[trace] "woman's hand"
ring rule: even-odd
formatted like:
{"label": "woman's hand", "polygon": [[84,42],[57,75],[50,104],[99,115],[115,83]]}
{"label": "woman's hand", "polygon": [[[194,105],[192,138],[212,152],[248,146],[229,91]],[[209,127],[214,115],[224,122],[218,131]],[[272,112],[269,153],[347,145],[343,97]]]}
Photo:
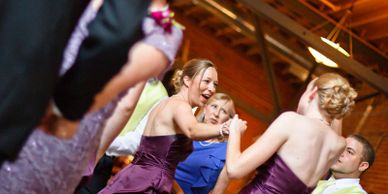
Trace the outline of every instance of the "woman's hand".
{"label": "woman's hand", "polygon": [[245,132],[247,128],[247,123],[246,121],[239,118],[237,114],[233,117],[233,118],[231,122],[230,121],[229,130],[238,130],[241,134]]}

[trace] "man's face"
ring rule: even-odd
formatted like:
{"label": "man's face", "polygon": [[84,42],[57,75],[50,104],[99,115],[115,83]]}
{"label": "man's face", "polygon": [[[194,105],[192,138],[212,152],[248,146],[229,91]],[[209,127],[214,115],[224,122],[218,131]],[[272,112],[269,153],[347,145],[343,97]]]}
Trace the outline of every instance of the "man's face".
{"label": "man's face", "polygon": [[331,171],[333,172],[333,175],[341,175],[341,177],[355,178],[359,177],[361,173],[365,170],[364,165],[365,167],[365,162],[362,162],[362,158],[363,148],[362,144],[355,139],[350,137],[349,136],[346,140],[346,147],[344,151],[340,156],[336,163],[331,167]]}

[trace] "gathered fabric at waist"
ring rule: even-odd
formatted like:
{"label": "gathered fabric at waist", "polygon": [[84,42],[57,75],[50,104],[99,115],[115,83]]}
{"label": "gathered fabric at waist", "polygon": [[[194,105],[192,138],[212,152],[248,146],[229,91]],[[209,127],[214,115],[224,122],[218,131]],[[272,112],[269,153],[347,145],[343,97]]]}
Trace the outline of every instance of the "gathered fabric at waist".
{"label": "gathered fabric at waist", "polygon": [[140,151],[135,154],[135,157],[133,161],[132,162],[133,165],[146,166],[150,166],[159,168],[167,172],[169,175],[174,176],[176,167],[176,165],[173,165],[170,163],[164,158],[160,158],[150,153]]}
{"label": "gathered fabric at waist", "polygon": [[257,168],[257,173],[255,178],[245,187],[238,193],[243,194],[251,194],[255,193],[270,194],[281,194],[285,193],[292,194],[306,194],[310,193],[313,189],[306,186],[294,173],[280,157],[276,153],[265,163]]}

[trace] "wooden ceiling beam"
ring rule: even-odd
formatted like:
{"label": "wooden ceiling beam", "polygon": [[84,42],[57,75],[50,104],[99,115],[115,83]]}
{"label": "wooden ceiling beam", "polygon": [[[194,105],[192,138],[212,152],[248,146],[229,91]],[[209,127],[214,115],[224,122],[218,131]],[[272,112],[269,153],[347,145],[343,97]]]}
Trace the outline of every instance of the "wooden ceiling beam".
{"label": "wooden ceiling beam", "polygon": [[[285,3],[289,2],[293,2],[294,4],[289,4],[291,5],[293,9],[301,10],[303,14],[307,17],[311,18],[314,20],[322,22],[322,19],[318,19],[318,18],[305,11],[303,11],[304,9],[300,6],[294,5],[297,1],[298,2],[318,15],[324,19],[325,19],[335,26],[339,23],[337,22],[312,6],[304,0],[293,1],[281,0],[279,0]],[[384,62],[388,59],[388,55],[378,49],[373,45],[362,38],[345,27],[339,24],[339,28],[344,31],[348,34],[354,37],[354,41],[357,41],[361,43],[366,47],[363,48],[369,49],[374,52],[372,54],[376,55],[376,59],[377,57],[381,58],[380,57],[384,58]]]}
{"label": "wooden ceiling beam", "polygon": [[248,37],[243,37],[245,38],[236,39],[232,41],[231,45],[233,46],[237,46],[242,44],[244,45],[255,44],[255,43],[252,39]]}
{"label": "wooden ceiling beam", "polygon": [[377,26],[366,29],[365,38],[368,40],[377,40],[386,37],[388,37],[388,25],[383,25],[381,26]]}
{"label": "wooden ceiling beam", "polygon": [[353,7],[358,6],[363,6],[364,3],[370,2],[370,0],[356,0],[340,5],[338,9],[334,10],[328,12],[328,14],[332,14],[342,11],[346,10],[352,7],[353,5]]}
{"label": "wooden ceiling beam", "polygon": [[228,27],[227,27],[220,29],[216,31],[215,36],[219,37],[220,36],[224,36],[232,33],[236,33],[236,30],[232,28]]}
{"label": "wooden ceiling beam", "polygon": [[184,14],[185,16],[192,15],[200,13],[203,13],[203,9],[199,8],[201,7],[195,6],[190,7],[187,11],[186,9],[184,12]]}
{"label": "wooden ceiling beam", "polygon": [[191,5],[192,4],[192,0],[180,0],[178,1],[174,1],[172,2],[172,6],[176,6],[177,7]]}
{"label": "wooden ceiling beam", "polygon": [[330,1],[328,0],[320,0],[320,2],[324,4],[324,5],[328,7],[332,10],[335,11],[340,9],[341,7],[337,5],[336,5]]}
{"label": "wooden ceiling beam", "polygon": [[[272,53],[286,61],[292,64],[301,66],[302,67],[308,69],[312,68],[314,66],[314,62],[311,56],[306,56],[306,50],[301,49],[295,44],[290,43],[289,39],[288,39],[280,34],[277,27],[273,26],[274,27],[273,31],[268,32],[265,36],[266,41],[268,41],[269,45],[269,49]],[[202,6],[210,12],[218,17],[226,23],[230,25],[230,28],[224,28],[220,29],[214,34],[217,36],[223,36],[225,35],[230,36],[234,34],[239,33],[251,38],[255,41],[255,36],[254,27],[250,27],[251,24],[243,18],[236,18],[238,19],[231,18],[231,14],[225,14],[221,11],[210,5],[205,3],[205,0],[198,0],[197,5]],[[260,54],[260,50],[255,50],[258,48],[256,47],[245,52],[248,56],[252,56]],[[324,68],[318,67],[315,73],[321,73],[325,71]],[[266,28],[266,30],[270,30],[272,28]],[[218,3],[218,0],[213,1]],[[227,8],[222,7],[222,10]]]}
{"label": "wooden ceiling beam", "polygon": [[328,45],[323,43],[318,36],[314,34],[285,15],[277,11],[277,10],[270,6],[262,0],[240,0],[255,13],[278,25],[282,28],[297,37],[303,42],[311,46],[329,58],[338,63],[340,67],[349,73],[367,83],[373,87],[377,90],[388,96],[388,80],[383,77],[378,75],[363,65],[356,61],[352,59],[345,56],[338,51],[332,47]]}
{"label": "wooden ceiling beam", "polygon": [[260,49],[257,47],[251,47],[251,49],[250,47],[246,53],[248,56],[259,55],[260,53]]}
{"label": "wooden ceiling beam", "polygon": [[212,15],[207,18],[205,18],[199,23],[199,27],[200,25],[201,27],[217,23],[219,23],[219,19],[216,17]]}
{"label": "wooden ceiling beam", "polygon": [[354,28],[370,23],[385,19],[387,19],[388,17],[388,11],[387,13],[388,6],[386,7],[379,8],[375,11],[366,13],[367,14],[357,15],[351,16],[351,27]]}
{"label": "wooden ceiling beam", "polygon": [[276,77],[270,60],[268,48],[267,43],[263,29],[263,24],[264,24],[262,20],[259,16],[256,15],[254,20],[255,24],[255,33],[257,42],[260,48],[262,53],[261,58],[265,73],[266,73],[268,80],[268,82],[271,93],[273,108],[272,116],[277,117],[281,112],[281,101],[279,93],[279,90],[277,86]]}
{"label": "wooden ceiling beam", "polygon": [[385,41],[379,41],[379,48],[387,53],[388,53],[388,40],[383,40]]}

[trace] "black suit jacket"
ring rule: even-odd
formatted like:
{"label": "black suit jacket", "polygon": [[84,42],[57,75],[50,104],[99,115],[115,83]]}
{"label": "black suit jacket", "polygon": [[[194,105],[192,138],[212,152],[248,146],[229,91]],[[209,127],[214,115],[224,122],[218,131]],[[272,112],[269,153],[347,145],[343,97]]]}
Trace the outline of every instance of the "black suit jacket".
{"label": "black suit jacket", "polygon": [[38,0],[34,1],[28,0],[0,0],[0,161],[5,158],[11,159],[15,158],[18,152],[32,130],[38,123],[44,113],[58,78],[58,71],[62,58],[62,52],[73,29],[80,15],[88,2],[87,0]]}
{"label": "black suit jacket", "polygon": [[[0,162],[5,159],[14,159],[32,130],[37,126],[44,113],[48,103],[55,91],[58,106],[68,118],[81,118],[92,102],[82,101],[82,108],[78,108],[75,103],[68,103],[67,100],[72,101],[74,93],[79,94],[77,91],[87,90],[88,99],[95,94],[104,83],[116,72],[117,67],[110,70],[108,61],[112,60],[115,67],[119,62],[124,65],[123,59],[132,43],[141,38],[140,22],[146,13],[149,1],[137,0],[105,0],[101,11],[90,26],[90,38],[86,39],[82,46],[75,66],[60,81],[58,75],[59,67],[62,60],[63,51],[78,19],[89,0],[38,0],[34,1],[26,0],[0,0],[0,118]],[[92,66],[97,62],[104,62],[96,65],[107,65],[105,70]],[[118,46],[125,43],[126,47]],[[73,108],[77,108],[74,112]]]}
{"label": "black suit jacket", "polygon": [[139,40],[143,36],[142,27],[142,20],[146,15],[150,1],[140,0],[106,0],[97,15],[95,20],[90,23],[89,28],[89,35],[84,41],[74,65],[63,77],[55,90],[54,99],[57,106],[65,117],[72,120],[77,120],[81,118],[93,102],[95,94],[101,91],[103,87],[121,68],[127,60],[129,49],[135,41]]}

